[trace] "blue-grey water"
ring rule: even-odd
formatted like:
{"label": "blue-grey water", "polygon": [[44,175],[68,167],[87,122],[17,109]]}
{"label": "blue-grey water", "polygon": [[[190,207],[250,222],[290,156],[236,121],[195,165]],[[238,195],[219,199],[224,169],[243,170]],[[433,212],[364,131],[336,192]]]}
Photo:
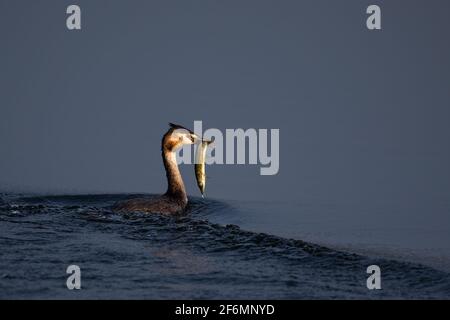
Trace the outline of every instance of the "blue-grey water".
{"label": "blue-grey water", "polygon": [[[140,214],[116,214],[109,209],[114,202],[140,195],[105,195],[43,196],[11,194],[0,194],[0,298],[61,298],[65,299],[86,298],[216,299],[256,298],[261,299],[358,298],[401,298],[449,299],[450,295],[450,276],[448,272],[417,263],[368,255],[355,254],[348,250],[331,249],[321,245],[271,234],[248,231],[242,226],[222,222],[233,217],[246,216],[245,208],[240,208],[238,204],[210,199],[192,198],[187,215],[175,217]],[[374,263],[382,268],[382,290],[368,290],[366,286],[366,267]],[[68,290],[66,286],[66,267],[74,263],[81,268],[81,290]],[[267,210],[267,204],[261,203],[259,208]]]}

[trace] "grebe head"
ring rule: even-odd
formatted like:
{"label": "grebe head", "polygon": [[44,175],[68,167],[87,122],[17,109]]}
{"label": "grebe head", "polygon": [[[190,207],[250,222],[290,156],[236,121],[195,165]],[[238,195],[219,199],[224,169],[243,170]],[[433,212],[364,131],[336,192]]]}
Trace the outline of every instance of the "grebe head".
{"label": "grebe head", "polygon": [[174,124],[169,122],[170,128],[164,136],[162,146],[164,150],[169,151],[175,151],[183,145],[196,143],[199,139],[195,133],[188,129],[179,125]]}

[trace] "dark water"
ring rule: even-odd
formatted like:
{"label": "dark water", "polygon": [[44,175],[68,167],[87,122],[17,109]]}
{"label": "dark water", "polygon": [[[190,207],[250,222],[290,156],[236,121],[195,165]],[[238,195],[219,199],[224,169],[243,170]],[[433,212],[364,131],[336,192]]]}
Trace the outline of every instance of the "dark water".
{"label": "dark water", "polygon": [[[137,214],[119,215],[108,209],[114,202],[139,195],[36,196],[2,194],[0,201],[0,298],[191,298],[195,299],[208,298],[282,298],[295,299],[318,298],[450,298],[450,274],[417,264],[372,258],[333,250],[306,242],[242,230],[236,225],[221,225],[208,222],[208,216],[238,210],[222,202],[192,198],[188,215],[177,217]],[[367,290],[366,285],[366,267],[373,264],[382,266],[382,290]],[[66,267],[72,264],[80,265],[82,290],[69,291],[66,287]]]}

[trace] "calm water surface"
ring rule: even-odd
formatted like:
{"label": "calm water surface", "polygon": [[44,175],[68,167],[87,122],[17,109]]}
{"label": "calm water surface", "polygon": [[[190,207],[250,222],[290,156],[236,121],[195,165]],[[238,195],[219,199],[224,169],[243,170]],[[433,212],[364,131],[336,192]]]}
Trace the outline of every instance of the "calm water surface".
{"label": "calm water surface", "polygon": [[[192,198],[188,215],[172,217],[134,213],[125,215],[113,213],[109,208],[116,201],[139,196],[134,195],[35,196],[15,194],[0,194],[0,298],[149,298],[154,299],[169,298],[206,299],[273,298],[277,299],[336,298],[450,298],[450,273],[417,263],[358,254],[292,238],[246,230],[237,217],[242,216],[248,208],[240,208],[239,204],[209,199]],[[382,267],[382,290],[370,291],[366,288],[366,267],[375,263]],[[79,264],[82,274],[82,290],[69,291],[66,287],[66,267],[71,264]],[[267,211],[269,207],[261,203],[261,210]],[[224,223],[228,219],[237,223]]]}

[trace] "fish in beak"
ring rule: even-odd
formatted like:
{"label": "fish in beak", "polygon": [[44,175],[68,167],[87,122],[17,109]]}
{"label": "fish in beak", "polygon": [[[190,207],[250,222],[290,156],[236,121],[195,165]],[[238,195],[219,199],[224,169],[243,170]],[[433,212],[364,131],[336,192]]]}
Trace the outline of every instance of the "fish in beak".
{"label": "fish in beak", "polygon": [[212,142],[213,144],[214,139],[207,141],[209,140],[198,139],[200,140],[200,144],[198,145],[195,160],[195,173],[197,184],[201,192],[203,198],[204,196],[206,184],[206,174],[205,170],[206,152],[207,148]]}

